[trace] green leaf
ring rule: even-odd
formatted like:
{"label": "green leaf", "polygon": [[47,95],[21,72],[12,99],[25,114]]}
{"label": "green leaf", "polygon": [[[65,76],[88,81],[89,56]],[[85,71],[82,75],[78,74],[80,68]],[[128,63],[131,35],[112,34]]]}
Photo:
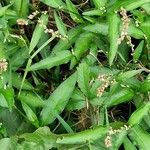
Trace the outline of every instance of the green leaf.
{"label": "green leaf", "polygon": [[39,0],[42,2],[51,7],[55,8],[62,9],[66,7],[62,0]]}
{"label": "green leaf", "polygon": [[129,0],[123,0],[125,1],[119,0],[117,0],[119,1],[115,1],[117,2],[111,6],[113,7],[110,7],[109,11],[108,9],[108,12],[113,11],[120,9],[120,7],[122,7],[126,9],[128,11],[135,9],[141,6],[146,3],[150,2],[150,0],[141,0],[143,1],[139,0],[131,0],[133,1]]}
{"label": "green leaf", "polygon": [[141,92],[145,93],[150,91],[150,80],[149,79],[145,79],[147,80],[143,81],[142,85],[141,83],[140,92]]}
{"label": "green leaf", "polygon": [[84,131],[82,131],[78,133],[67,134],[59,135],[56,141],[56,143],[61,144],[76,144],[85,143],[89,141],[90,143],[91,139],[93,141],[99,139],[105,135],[107,134],[108,130],[108,128],[101,126],[99,126],[93,129],[89,129]]}
{"label": "green leaf", "polygon": [[12,138],[4,138],[0,140],[0,147],[4,150],[15,150],[16,148],[16,144]]}
{"label": "green leaf", "polygon": [[59,32],[62,36],[66,37],[67,33],[67,30],[61,18],[57,15],[56,11],[54,11],[54,16],[56,24],[57,27]]}
{"label": "green leaf", "polygon": [[54,147],[56,147],[56,143],[55,145],[56,140],[56,136],[50,131],[48,127],[42,127],[38,128],[35,132],[31,133],[26,133],[18,137],[21,139],[25,139],[25,140],[22,144],[21,142],[21,146],[19,146],[24,148],[20,149],[21,150],[23,149],[24,150],[28,148],[31,150],[48,150]]}
{"label": "green leaf", "polygon": [[140,25],[140,29],[144,32],[148,39],[150,39],[150,20],[148,18],[146,21],[141,23]]}
{"label": "green leaf", "polygon": [[75,110],[79,110],[85,107],[85,97],[83,93],[77,88],[75,88],[75,89],[71,97],[71,98],[68,103],[66,107],[67,110],[71,111]]}
{"label": "green leaf", "polygon": [[7,10],[12,4],[2,7],[0,7],[0,17],[4,16]]}
{"label": "green leaf", "polygon": [[138,69],[140,70],[135,70],[127,71],[123,73],[121,73],[117,76],[116,80],[117,78],[117,81],[125,81],[132,77],[133,77],[138,74],[139,74],[143,71],[145,70],[141,69]]}
{"label": "green leaf", "polygon": [[[22,76],[14,72],[11,73],[12,86],[18,89],[20,89],[20,87],[22,80]],[[31,82],[29,82],[26,80],[25,79],[22,89],[25,90],[32,90],[35,88],[29,83]]]}
{"label": "green leaf", "polygon": [[100,34],[104,35],[108,35],[108,24],[104,23],[100,22],[102,23],[96,22],[95,24],[91,24],[84,27],[83,29],[88,31]]}
{"label": "green leaf", "polygon": [[10,111],[12,111],[12,107],[14,106],[14,90],[12,88],[8,88],[6,89],[0,89],[0,93],[4,96],[6,100]]}
{"label": "green leaf", "polygon": [[70,51],[64,50],[66,51],[62,51],[56,54],[56,56],[50,56],[44,59],[39,62],[32,65],[29,69],[29,71],[32,71],[42,69],[49,69],[55,66],[59,66],[59,65],[68,63],[68,62],[72,57],[72,55]]}
{"label": "green leaf", "polygon": [[119,30],[120,21],[118,15],[115,13],[113,13],[109,15],[109,33],[110,43],[109,58],[109,62],[110,66],[111,66],[114,60],[117,53],[118,47]]}
{"label": "green leaf", "polygon": [[30,106],[35,107],[33,108],[39,107],[43,107],[44,106],[44,102],[40,96],[39,95],[32,92],[26,91],[22,91],[19,97],[19,100],[24,103],[28,104]]}
{"label": "green leaf", "polygon": [[74,49],[73,54],[75,57],[72,58],[70,68],[73,68],[83,55],[87,52],[89,47],[91,44],[92,38],[93,40],[94,35],[93,33],[85,32],[86,33],[82,33],[78,38],[76,41]]}
{"label": "green leaf", "polygon": [[82,23],[83,21],[83,20],[80,15],[77,9],[73,3],[69,0],[66,0],[67,7],[69,11],[71,17],[74,21],[78,23]]}
{"label": "green leaf", "polygon": [[108,0],[93,0],[93,2],[96,8],[97,7],[99,10],[100,8],[105,6]]}
{"label": "green leaf", "polygon": [[103,15],[103,11],[99,9],[91,9],[93,10],[86,11],[82,13],[83,15],[88,16],[102,16]]}
{"label": "green leaf", "polygon": [[134,91],[128,88],[125,88],[123,89],[119,91],[118,91],[112,95],[111,94],[105,102],[103,103],[108,106],[106,107],[109,107],[120,104],[120,103],[124,103],[129,101],[132,100],[132,99],[134,95]]}
{"label": "green leaf", "polygon": [[[29,53],[31,53],[38,43],[41,37],[44,32],[44,28],[43,27],[40,23],[38,23],[35,28],[33,33],[32,36],[29,48]],[[48,15],[41,15],[40,20],[39,18],[40,22],[44,25],[47,25],[48,21]]]}
{"label": "green leaf", "polygon": [[29,0],[12,0],[14,8],[17,13],[18,17],[27,17],[29,10]]}
{"label": "green leaf", "polygon": [[71,46],[76,40],[80,34],[81,32],[82,34],[82,27],[84,26],[79,26],[75,27],[69,30],[67,34],[67,39],[60,39],[58,43],[56,44],[52,50],[52,54],[55,54],[56,53],[70,48]]}
{"label": "green leaf", "polygon": [[79,87],[84,94],[89,98],[90,96],[90,84],[89,86],[90,78],[90,70],[89,66],[85,63],[81,63],[77,69],[78,73],[78,81],[77,79],[78,85]]}
{"label": "green leaf", "polygon": [[149,150],[150,144],[149,140],[150,142],[150,134],[144,130],[139,126],[138,125],[132,128],[130,133],[129,136],[129,137],[133,142],[136,146],[136,148],[137,146],[139,150]]}
{"label": "green leaf", "polygon": [[139,44],[134,51],[133,55],[133,59],[136,63],[138,61],[140,57],[143,50],[144,44],[144,40],[142,40]]}
{"label": "green leaf", "polygon": [[[10,59],[10,63],[13,70],[15,70],[19,68],[19,67],[23,65],[23,63],[27,60],[25,59],[29,58],[29,49],[25,46],[23,47],[19,47],[18,49],[13,55]],[[18,56],[19,54],[19,58]]]}
{"label": "green leaf", "polygon": [[126,137],[123,142],[125,150],[137,150],[135,146],[134,147],[134,143],[133,145],[130,140]]}
{"label": "green leaf", "polygon": [[26,103],[22,102],[22,106],[27,116],[27,117],[32,124],[36,127],[38,128],[39,127],[39,123],[38,119],[36,115],[33,111]]}
{"label": "green leaf", "polygon": [[68,133],[73,133],[73,131],[69,125],[61,116],[57,114],[57,118],[62,125]]}
{"label": "green leaf", "polygon": [[142,119],[145,115],[147,115],[148,112],[150,108],[150,103],[148,103],[150,102],[146,103],[141,106],[135,111],[133,113],[130,117],[128,121],[129,125],[132,126],[139,124]]}
{"label": "green leaf", "polygon": [[42,125],[45,125],[51,123],[56,119],[56,115],[61,113],[64,109],[68,102],[73,92],[76,81],[76,73],[72,75],[68,78],[56,88],[56,90],[51,94],[46,103],[43,109],[42,108],[41,117],[41,121]]}

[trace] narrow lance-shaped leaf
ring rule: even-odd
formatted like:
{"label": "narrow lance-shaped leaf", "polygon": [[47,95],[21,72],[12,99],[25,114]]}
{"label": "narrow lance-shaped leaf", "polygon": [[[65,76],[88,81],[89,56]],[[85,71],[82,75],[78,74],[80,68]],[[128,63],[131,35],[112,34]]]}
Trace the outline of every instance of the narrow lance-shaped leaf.
{"label": "narrow lance-shaped leaf", "polygon": [[80,64],[77,70],[78,72],[78,81],[77,79],[78,85],[79,87],[84,94],[88,97],[90,97],[90,84],[89,86],[90,78],[90,71],[89,66],[85,63],[81,63],[83,64]]}
{"label": "narrow lance-shaped leaf", "polygon": [[110,12],[120,9],[120,7],[122,7],[126,9],[128,11],[135,9],[145,4],[150,2],[150,0],[131,0],[133,1],[129,0],[124,0],[126,1],[116,1],[116,3],[112,5],[113,6],[109,8],[108,12]]}
{"label": "narrow lance-shaped leaf", "polygon": [[94,36],[94,34],[92,33],[84,32],[86,33],[82,33],[76,41],[74,51],[74,56],[76,56],[72,58],[70,68],[73,68],[77,63],[83,55],[84,54],[88,51],[88,49],[91,44],[91,42]]}
{"label": "narrow lance-shaped leaf", "polygon": [[72,56],[71,52],[66,50],[67,51],[63,51],[56,54],[56,56],[50,56],[44,59],[39,62],[32,65],[29,69],[31,71],[42,69],[49,69],[55,66],[59,66],[59,65],[67,63],[72,57]]}
{"label": "narrow lance-shaped leaf", "polygon": [[44,29],[42,25],[47,25],[48,21],[48,15],[44,15],[44,14],[40,17],[39,22],[38,24],[37,24],[33,33],[32,36],[29,48],[29,53],[31,53],[38,43],[41,37],[44,32]]}
{"label": "narrow lance-shaped leaf", "polygon": [[51,7],[56,8],[62,9],[66,7],[62,0],[39,0],[42,2]]}
{"label": "narrow lance-shaped leaf", "polygon": [[133,143],[126,137],[125,139],[124,137],[124,142],[123,142],[125,150],[137,150]]}
{"label": "narrow lance-shaped leaf", "polygon": [[69,11],[71,17],[74,21],[78,23],[82,23],[83,21],[83,20],[80,15],[77,9],[73,3],[69,0],[66,0],[67,7]]}
{"label": "narrow lance-shaped leaf", "polygon": [[115,13],[113,13],[109,15],[109,33],[110,43],[109,58],[109,62],[110,66],[111,66],[116,56],[118,48],[118,43],[119,33],[119,29],[120,21],[118,15]]}
{"label": "narrow lance-shaped leaf", "polygon": [[53,122],[56,118],[57,114],[59,114],[63,111],[69,100],[73,92],[76,81],[77,75],[76,77],[76,73],[75,73],[68,78],[62,83],[61,83],[59,87],[56,88],[56,89],[50,96],[46,102],[44,108],[42,109],[41,116],[41,121],[42,125],[45,125]]}
{"label": "narrow lance-shaped leaf", "polygon": [[142,40],[134,51],[133,55],[133,59],[136,63],[138,61],[141,55],[144,45],[144,40]]}
{"label": "narrow lance-shaped leaf", "polygon": [[59,33],[65,37],[67,34],[67,30],[61,18],[57,15],[56,11],[54,11],[54,16],[57,28],[58,28]]}
{"label": "narrow lance-shaped leaf", "polygon": [[117,77],[116,79],[119,81],[125,81],[130,78],[142,72],[144,70],[142,69],[138,69],[140,70],[135,70],[127,71],[123,73],[120,73]]}
{"label": "narrow lance-shaped leaf", "polygon": [[30,106],[35,107],[33,108],[39,107],[43,107],[44,106],[44,102],[39,95],[36,94],[28,91],[22,91],[19,97],[19,99],[20,101],[25,103],[29,105]]}
{"label": "narrow lance-shaped leaf", "polygon": [[95,6],[99,9],[105,6],[108,0],[93,0]]}
{"label": "narrow lance-shaped leaf", "polygon": [[33,111],[26,103],[22,102],[22,106],[27,116],[27,117],[29,120],[35,127],[39,127],[39,123],[38,119],[36,115]]}
{"label": "narrow lance-shaped leaf", "polygon": [[8,88],[6,89],[0,89],[0,93],[4,96],[6,100],[10,111],[12,111],[12,109],[14,105],[14,90],[12,88]]}
{"label": "narrow lance-shaped leaf", "polygon": [[129,134],[129,138],[133,141],[134,145],[140,150],[149,150],[150,144],[149,139],[150,141],[150,134],[139,126],[140,125],[135,125],[137,126],[134,126],[131,130]]}
{"label": "narrow lance-shaped leaf", "polygon": [[121,90],[119,91],[118,91],[112,95],[113,96],[108,97],[107,101],[104,101],[104,104],[108,106],[106,107],[112,107],[110,106],[118,105],[118,104],[130,101],[133,97],[134,95],[134,91],[129,88],[125,88]]}
{"label": "narrow lance-shaped leaf", "polygon": [[29,0],[12,0],[14,7],[14,8],[16,11],[18,16],[21,17],[27,17],[29,9]]}
{"label": "narrow lance-shaped leaf", "polygon": [[150,108],[150,103],[146,103],[144,104],[140,107],[134,112],[133,113],[130,117],[128,121],[129,125],[132,126],[139,124],[142,119],[148,112]]}
{"label": "narrow lance-shaped leaf", "polygon": [[102,137],[107,134],[108,130],[108,128],[107,127],[99,126],[94,129],[90,129],[83,131],[82,131],[78,133],[67,134],[59,135],[56,141],[56,143],[61,144],[77,144],[84,143],[100,139]]}

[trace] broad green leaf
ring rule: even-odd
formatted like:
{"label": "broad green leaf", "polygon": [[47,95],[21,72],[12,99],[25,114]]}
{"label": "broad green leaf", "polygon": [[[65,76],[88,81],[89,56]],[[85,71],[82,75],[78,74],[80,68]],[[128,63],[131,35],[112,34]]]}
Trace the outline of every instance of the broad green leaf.
{"label": "broad green leaf", "polygon": [[91,42],[94,36],[94,34],[87,32],[83,33],[78,37],[78,39],[76,41],[75,46],[73,51],[73,55],[76,56],[72,58],[70,68],[73,68],[84,54],[88,51],[89,47],[91,44]]}
{"label": "broad green leaf", "polygon": [[108,128],[107,127],[99,126],[93,129],[90,129],[76,133],[68,134],[59,135],[56,141],[56,143],[61,144],[75,144],[86,143],[88,140],[90,143],[91,139],[93,141],[101,138],[105,135],[107,134],[108,130]]}
{"label": "broad green leaf", "polygon": [[82,27],[84,26],[78,26],[76,27],[75,27],[69,30],[67,34],[67,39],[60,39],[58,43],[56,44],[52,50],[52,54],[55,53],[65,50],[70,48],[73,43],[75,42],[78,37],[82,32]]}
{"label": "broad green leaf", "polygon": [[82,23],[83,21],[83,20],[80,15],[77,9],[73,3],[72,4],[71,0],[66,0],[67,8],[69,11],[71,17],[74,21],[78,23]]}
{"label": "broad green leaf", "polygon": [[55,8],[62,9],[66,7],[62,0],[39,0],[42,2],[51,7]]}
{"label": "broad green leaf", "polygon": [[11,4],[3,7],[0,7],[0,17],[4,16],[6,12],[6,11],[11,5]]}
{"label": "broad green leaf", "polygon": [[42,24],[45,25],[47,25],[48,21],[48,15],[43,15],[45,14],[41,15],[41,18],[40,16],[39,21],[42,23],[38,23],[35,28],[33,33],[32,36],[29,48],[29,53],[31,53],[38,43],[41,37],[44,32],[44,28],[43,28]]}
{"label": "broad green leaf", "polygon": [[105,6],[108,0],[93,0],[95,7],[97,7],[99,9]]}
{"label": "broad green leaf", "polygon": [[0,105],[1,107],[5,107],[8,108],[8,104],[6,99],[2,93],[0,93]]}
{"label": "broad green leaf", "polygon": [[[11,75],[11,81],[12,79],[11,83],[12,81],[12,86],[18,89],[20,89],[20,84],[21,86],[22,79],[21,75],[18,74],[14,72],[12,72]],[[25,79],[22,89],[25,90],[32,90],[35,88],[29,83],[31,82],[29,82],[26,80]]]}
{"label": "broad green leaf", "polygon": [[150,144],[149,140],[150,142],[150,134],[146,131],[144,130],[139,126],[138,125],[132,128],[130,133],[129,136],[129,137],[133,142],[136,146],[136,148],[137,146],[139,150],[149,150]]}
{"label": "broad green leaf", "polygon": [[90,84],[89,86],[90,78],[90,70],[89,66],[85,63],[81,63],[77,69],[78,73],[78,81],[77,79],[78,85],[79,87],[82,92],[89,98],[90,96]]}
{"label": "broad green leaf", "polygon": [[[38,128],[35,132],[31,133],[26,133],[22,135],[19,136],[19,138],[21,138],[22,140],[22,138],[26,140],[22,143],[20,144],[25,146],[23,148],[23,150],[26,149],[27,149],[27,145],[29,146],[28,148],[34,150],[48,150],[52,148],[56,147],[56,144],[55,144],[57,136],[52,133],[48,127],[42,127]],[[20,150],[22,150],[21,148]]]}
{"label": "broad green leaf", "polygon": [[29,9],[29,0],[12,0],[15,11],[16,10],[18,17],[27,17]]}
{"label": "broad green leaf", "polygon": [[64,109],[68,102],[73,92],[76,81],[77,74],[76,73],[72,75],[68,78],[56,88],[56,89],[50,96],[46,102],[45,105],[42,110],[41,115],[41,121],[42,125],[45,125],[51,123],[56,119],[56,115],[61,113]]}
{"label": "broad green leaf", "polygon": [[36,115],[33,111],[26,103],[22,102],[22,105],[23,109],[25,112],[27,116],[27,117],[29,120],[34,126],[38,128],[39,127],[39,123],[38,119]]}
{"label": "broad green leaf", "polygon": [[65,37],[67,33],[67,29],[66,29],[65,25],[62,20],[57,14],[55,10],[54,12],[54,16],[56,24],[57,27],[60,34]]}
{"label": "broad green leaf", "polygon": [[44,102],[40,96],[39,95],[32,92],[26,91],[22,91],[19,97],[19,99],[20,101],[25,103],[28,104],[28,105],[36,108],[37,107],[43,107],[44,106]]}
{"label": "broad green leaf", "polygon": [[110,43],[109,58],[109,62],[110,66],[111,66],[116,56],[118,48],[119,31],[119,29],[120,21],[118,15],[115,13],[113,13],[109,15],[109,33]]}
{"label": "broad green leaf", "polygon": [[16,149],[16,145],[15,141],[11,138],[2,138],[0,141],[0,147],[4,150],[15,150]]}
{"label": "broad green leaf", "polygon": [[136,39],[144,39],[144,33],[141,29],[137,27],[133,24],[131,24],[133,23],[129,24],[128,33],[130,36]]}
{"label": "broad green leaf", "polygon": [[79,110],[85,107],[85,96],[84,95],[79,89],[75,88],[75,89],[66,107],[67,110],[71,111],[75,110]]}
{"label": "broad green leaf", "polygon": [[147,3],[141,6],[147,13],[148,14],[150,15],[150,8],[149,10],[150,6],[150,3]]}
{"label": "broad green leaf", "polygon": [[108,24],[104,23],[100,23],[96,22],[98,23],[88,25],[83,28],[85,30],[96,33],[104,35],[108,35]]}
{"label": "broad green leaf", "polygon": [[12,88],[8,88],[6,89],[0,89],[0,93],[3,95],[6,100],[10,111],[12,111],[12,107],[14,106],[14,90]]}
{"label": "broad green leaf", "polygon": [[140,92],[141,92],[145,93],[150,91],[150,80],[146,80],[144,81],[143,81],[142,85],[141,83]]}
{"label": "broad green leaf", "polygon": [[[84,27],[83,29],[87,31],[89,31],[95,33],[101,34],[104,35],[108,35],[109,28],[107,23],[101,22],[97,22],[93,24],[90,24]],[[137,28],[134,24],[131,23],[129,26],[128,30],[128,34],[132,37],[134,37],[136,39],[144,39],[144,34],[141,29]],[[121,25],[120,27],[120,31],[122,29]]]}
{"label": "broad green leaf", "polygon": [[125,150],[137,150],[133,143],[131,143],[131,141],[126,137],[123,142]]}
{"label": "broad green leaf", "polygon": [[44,59],[39,62],[32,65],[29,69],[31,71],[42,69],[49,69],[55,66],[58,66],[62,64],[66,64],[72,57],[72,55],[70,51],[66,50],[64,51],[62,51],[56,54],[56,56],[50,56]]}
{"label": "broad green leaf", "polygon": [[[23,47],[18,47],[17,51],[16,51],[10,59],[10,63],[13,70],[15,70],[19,68],[19,67],[23,65],[23,63],[27,60],[25,59],[29,58],[29,51],[27,47],[25,46]],[[19,54],[19,58],[18,56]]]}
{"label": "broad green leaf", "polygon": [[136,63],[138,61],[140,57],[143,50],[144,44],[144,40],[142,40],[139,44],[134,51],[133,55],[133,59]]}
{"label": "broad green leaf", "polygon": [[130,117],[128,121],[129,125],[132,126],[139,124],[141,120],[142,120],[145,115],[147,115],[148,112],[150,108],[150,103],[148,103],[150,102],[146,103],[141,106],[135,111],[133,113]]}
{"label": "broad green leaf", "polygon": [[132,77],[136,76],[135,75],[139,74],[144,70],[142,69],[138,69],[140,70],[135,70],[127,71],[123,73],[121,73],[116,77],[117,81],[125,81]]}
{"label": "broad green leaf", "polygon": [[117,0],[115,4],[111,5],[113,6],[109,8],[111,9],[108,10],[108,12],[117,10],[121,8],[122,7],[126,9],[128,11],[135,9],[143,5],[144,4],[148,3],[149,1],[150,3],[150,0],[141,0],[143,1],[139,0],[131,0],[133,1],[129,0],[125,0],[123,1],[121,0]]}
{"label": "broad green leaf", "polygon": [[104,102],[105,106],[106,104],[108,108],[109,107],[120,104],[120,103],[124,103],[129,101],[132,100],[132,99],[134,95],[134,91],[128,88],[125,88],[123,89],[119,91],[118,91],[112,95],[108,96],[108,99],[105,101]]}
{"label": "broad green leaf", "polygon": [[146,21],[140,24],[140,29],[144,32],[148,39],[150,39],[150,19],[147,19]]}

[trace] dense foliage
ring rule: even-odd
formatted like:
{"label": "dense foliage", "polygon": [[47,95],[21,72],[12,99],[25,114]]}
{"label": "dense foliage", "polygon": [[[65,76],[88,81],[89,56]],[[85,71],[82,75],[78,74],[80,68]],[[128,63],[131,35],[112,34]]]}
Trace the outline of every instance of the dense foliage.
{"label": "dense foliage", "polygon": [[1,0],[0,3],[0,148],[4,150],[47,150],[51,149],[66,150],[116,150],[120,149],[131,150],[150,150],[150,61],[150,0],[46,0]]}

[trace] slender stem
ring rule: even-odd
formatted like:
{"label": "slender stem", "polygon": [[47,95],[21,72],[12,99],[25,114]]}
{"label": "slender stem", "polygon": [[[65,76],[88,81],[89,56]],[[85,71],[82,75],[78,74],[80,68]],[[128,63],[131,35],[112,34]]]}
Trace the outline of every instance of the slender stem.
{"label": "slender stem", "polygon": [[55,37],[56,36],[53,36],[45,42],[37,51],[35,51],[31,57],[32,60],[40,51],[52,41]]}
{"label": "slender stem", "polygon": [[[32,60],[40,51],[52,41],[55,37],[56,36],[53,36],[45,42],[38,50],[37,48],[37,52],[36,50],[33,54],[28,60],[25,70],[23,78],[21,84],[19,91],[18,97],[19,97],[24,83],[26,77],[29,69],[32,62]],[[30,54],[30,53],[29,52],[29,54]]]}

